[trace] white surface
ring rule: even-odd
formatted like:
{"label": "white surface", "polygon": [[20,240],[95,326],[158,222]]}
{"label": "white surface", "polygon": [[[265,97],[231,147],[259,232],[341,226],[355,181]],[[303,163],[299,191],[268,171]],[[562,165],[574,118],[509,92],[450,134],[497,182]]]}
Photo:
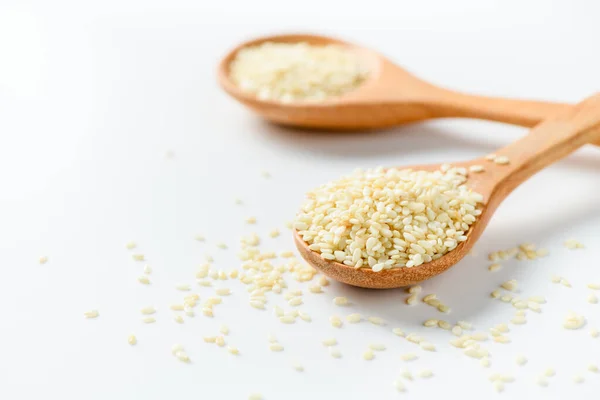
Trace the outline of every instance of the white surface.
{"label": "white surface", "polygon": [[[452,87],[484,94],[575,101],[599,89],[598,3],[589,1],[409,1],[329,2],[312,0],[291,4],[281,1],[170,1],[36,2],[4,0],[0,5],[0,163],[2,191],[0,198],[0,316],[0,399],[245,399],[254,391],[268,399],[392,399],[402,395],[415,400],[457,394],[466,400],[496,397],[488,377],[493,371],[515,375],[503,396],[534,399],[597,398],[600,376],[585,371],[588,362],[600,363],[600,339],[591,339],[588,329],[600,326],[600,305],[588,305],[586,283],[599,280],[600,152],[590,147],[543,172],[515,192],[500,209],[477,247],[478,254],[423,286],[453,307],[448,321],[469,320],[482,330],[511,318],[513,307],[488,299],[488,293],[506,279],[518,278],[523,295],[545,295],[549,299],[541,314],[530,313],[528,325],[512,328],[510,345],[486,343],[492,352],[492,368],[486,369],[448,345],[449,333],[420,326],[423,320],[441,315],[425,305],[405,307],[403,291],[367,291],[334,284],[323,295],[304,295],[313,323],[279,324],[269,311],[251,310],[242,284],[227,281],[236,293],[215,309],[214,320],[199,316],[178,326],[167,306],[181,297],[174,284],[191,281],[206,252],[214,256],[217,268],[231,269],[240,265],[235,256],[240,235],[256,230],[262,235],[265,249],[282,250],[294,247],[283,222],[291,219],[307,189],[358,167],[458,160],[486,153],[524,134],[522,129],[475,121],[437,121],[374,134],[321,134],[287,130],[263,124],[219,91],[213,78],[217,59],[238,41],[270,31],[305,30],[328,32],[377,48],[422,77]],[[508,262],[499,273],[487,273],[486,253],[527,241],[551,248],[551,257],[530,263]],[[344,316],[352,312],[383,317],[390,323],[384,328],[363,323],[336,330],[326,320],[333,314]],[[403,367],[434,370],[434,378],[409,383],[407,394],[397,394],[391,384]],[[137,283],[143,264],[133,262],[124,244],[134,239],[154,270],[149,288]],[[215,333],[223,321],[232,329],[227,341],[242,350],[238,359],[200,338]],[[389,331],[396,326],[425,335],[439,347],[436,353],[424,352]],[[589,318],[585,329],[566,332],[561,325],[569,309]],[[320,342],[327,337],[337,337],[344,358],[332,359]],[[142,325],[139,309],[149,304],[159,308],[156,325]],[[183,343],[194,363],[180,364],[169,352],[173,343]],[[550,365],[558,370],[547,389],[536,386],[535,378]],[[368,363],[360,356],[371,341],[389,346]],[[272,331],[286,348],[282,353],[268,352],[267,333]],[[585,242],[586,250],[570,251],[561,245],[570,236]],[[573,285],[572,290],[550,283],[551,274],[565,275]],[[333,306],[332,297],[346,294],[354,305],[343,309]],[[415,350],[422,358],[410,364],[400,361],[400,354]],[[102,313],[97,320],[84,320],[82,312],[96,308]],[[299,360],[307,370],[301,374],[292,369],[291,360]],[[284,234],[274,241],[266,233],[278,226]],[[126,337],[134,331],[140,344],[130,348]],[[525,367],[515,365],[518,353],[530,358]],[[582,372],[587,382],[576,386],[571,377]],[[256,227],[242,222],[250,214],[259,218]],[[192,240],[198,232],[207,236],[205,245]],[[219,240],[231,246],[226,252],[214,246]],[[272,172],[270,181],[260,177],[262,169]],[[282,298],[272,297],[268,305],[284,304]],[[41,255],[50,257],[46,265],[37,264]],[[202,287],[200,293],[205,299],[212,291]],[[237,195],[246,205],[234,206]]]}

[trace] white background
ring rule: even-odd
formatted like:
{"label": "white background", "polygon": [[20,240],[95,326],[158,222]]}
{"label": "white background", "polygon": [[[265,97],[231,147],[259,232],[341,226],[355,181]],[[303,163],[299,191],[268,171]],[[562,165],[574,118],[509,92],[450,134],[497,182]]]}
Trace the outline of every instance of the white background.
{"label": "white background", "polygon": [[[591,339],[589,329],[600,326],[600,305],[588,305],[586,284],[600,279],[600,189],[600,150],[589,147],[539,174],[516,191],[498,211],[472,257],[423,286],[426,293],[434,292],[453,308],[448,321],[469,320],[481,331],[514,315],[511,306],[489,299],[488,293],[509,278],[519,279],[521,295],[544,295],[549,299],[541,314],[530,313],[528,324],[511,329],[512,344],[485,343],[492,353],[492,368],[486,369],[448,344],[449,333],[421,327],[423,320],[441,315],[428,306],[405,307],[403,290],[370,291],[332,284],[323,295],[306,294],[303,308],[314,320],[283,326],[271,314],[248,307],[246,289],[238,282],[226,282],[236,293],[215,309],[215,319],[199,316],[176,325],[167,306],[182,297],[173,286],[192,279],[205,254],[213,255],[216,267],[229,270],[240,266],[235,256],[241,234],[258,231],[266,251],[294,248],[283,222],[292,219],[307,189],[356,168],[460,160],[488,153],[526,133],[524,129],[477,121],[442,120],[369,134],[333,134],[292,131],[263,123],[218,90],[214,66],[230,47],[252,36],[281,31],[309,31],[332,34],[378,49],[423,78],[453,88],[484,94],[574,102],[600,89],[598,3],[590,0],[538,1],[286,1],[263,0],[241,1],[20,1],[2,0],[0,4],[0,345],[0,399],[245,399],[255,391],[267,399],[428,399],[445,396],[475,399],[500,397],[537,399],[598,398],[600,375],[586,372],[588,362],[600,363],[600,339]],[[533,242],[550,249],[551,257],[533,262],[508,261],[498,273],[487,273],[486,253],[524,242]],[[363,323],[336,330],[328,324],[328,316],[353,313],[381,316],[390,322],[385,328]],[[404,367],[415,373],[426,367],[436,374],[431,380],[416,379],[405,394],[397,394],[391,384]],[[228,342],[242,350],[239,358],[201,340],[204,335],[216,334],[221,323],[231,326]],[[136,282],[142,268],[124,247],[134,239],[154,270],[149,288]],[[394,326],[423,335],[438,346],[437,353],[428,353],[389,332]],[[516,376],[503,395],[496,395],[487,377],[494,371]],[[587,316],[587,326],[577,332],[561,328],[569,309]],[[360,358],[368,343],[384,343],[389,348],[368,363]],[[156,325],[142,325],[138,309],[149,304],[158,308]],[[320,341],[336,336],[343,358],[331,359]],[[183,343],[193,363],[179,363],[169,352],[173,343]],[[534,384],[537,376],[550,365],[558,371],[545,390]],[[286,349],[281,354],[268,351],[267,333],[274,333]],[[569,251],[561,243],[572,236],[587,245],[585,250]],[[341,310],[330,302],[335,295],[346,295],[354,305]],[[549,282],[553,273],[570,279],[572,290]],[[413,351],[422,357],[413,363],[402,362],[399,355]],[[82,312],[97,308],[101,314],[97,320],[84,320]],[[513,359],[523,353],[531,361],[519,368]],[[140,343],[131,348],[125,339],[133,331]],[[278,226],[284,234],[271,240],[266,233]],[[295,359],[307,369],[300,374],[290,367]],[[580,372],[587,382],[576,386],[571,378]],[[257,226],[245,225],[244,217],[256,215]],[[281,297],[272,296],[268,305],[286,305]],[[208,238],[204,245],[193,240],[200,232]],[[213,290],[193,287],[206,299]],[[230,245],[226,252],[214,246],[220,240]],[[272,179],[261,178],[261,170],[271,171]],[[37,263],[42,254],[50,258],[46,265]],[[233,205],[236,197],[244,199],[244,206]]]}

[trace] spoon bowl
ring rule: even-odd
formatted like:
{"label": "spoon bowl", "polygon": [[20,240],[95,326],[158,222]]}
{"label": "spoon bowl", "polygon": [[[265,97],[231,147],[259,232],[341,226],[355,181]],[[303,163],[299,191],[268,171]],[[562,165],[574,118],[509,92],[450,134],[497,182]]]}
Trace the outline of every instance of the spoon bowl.
{"label": "spoon bowl", "polygon": [[[314,267],[333,279],[355,286],[380,289],[401,287],[417,283],[435,276],[445,271],[460,261],[472,248],[485,229],[497,208],[514,189],[530,177],[547,166],[565,157],[587,143],[600,140],[600,93],[537,126],[525,137],[499,150],[495,155],[509,158],[509,164],[499,164],[484,158],[466,162],[456,163],[452,166],[468,168],[473,165],[483,165],[485,169],[482,173],[469,173],[465,185],[484,197],[480,207],[482,212],[466,233],[467,239],[460,243],[457,247],[436,260],[413,267],[393,268],[376,272],[369,268],[356,268],[322,258],[320,254],[309,249],[298,232],[294,231],[295,244],[303,258]],[[405,167],[415,170],[425,170],[430,171],[440,169],[441,165],[432,165]]]}

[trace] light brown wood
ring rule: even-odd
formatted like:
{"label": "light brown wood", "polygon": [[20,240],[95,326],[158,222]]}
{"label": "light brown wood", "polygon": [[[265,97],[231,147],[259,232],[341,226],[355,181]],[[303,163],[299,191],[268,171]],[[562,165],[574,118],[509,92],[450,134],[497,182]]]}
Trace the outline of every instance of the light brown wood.
{"label": "light brown wood", "polygon": [[[357,269],[335,262],[323,259],[319,254],[308,249],[307,245],[295,231],[295,244],[305,260],[331,278],[351,285],[368,288],[394,288],[414,284],[440,274],[461,260],[470,250],[483,232],[494,212],[504,199],[519,185],[545,167],[563,158],[587,143],[600,139],[600,93],[568,109],[564,112],[539,124],[525,137],[496,152],[497,156],[507,156],[511,162],[507,165],[499,165],[484,159],[477,159],[452,165],[468,167],[477,164],[484,165],[485,171],[481,173],[470,173],[466,184],[471,189],[483,195],[482,213],[467,233],[467,240],[438,260],[410,268],[398,268],[376,272],[366,268]],[[423,170],[438,170],[440,165],[402,167]],[[568,186],[568,182],[557,182],[557,187]],[[540,201],[552,201],[552,199],[540,199]],[[518,221],[515,221],[515,229],[518,229]]]}
{"label": "light brown wood", "polygon": [[[336,39],[321,36],[297,34],[295,35],[279,35],[260,38],[241,44],[224,57],[218,68],[218,79],[222,88],[233,97],[262,117],[278,124],[315,129],[340,130],[354,130],[377,129],[436,118],[446,118],[453,117],[482,119],[512,124],[531,128],[548,117],[556,114],[571,106],[566,104],[475,96],[457,92],[435,86],[416,77],[376,52]],[[316,45],[335,44],[343,45],[360,55],[372,72],[369,79],[356,90],[338,98],[333,98],[317,103],[297,103],[285,104],[280,102],[259,100],[254,95],[242,91],[230,80],[229,65],[241,48],[262,43],[267,41],[288,43],[305,42]]]}

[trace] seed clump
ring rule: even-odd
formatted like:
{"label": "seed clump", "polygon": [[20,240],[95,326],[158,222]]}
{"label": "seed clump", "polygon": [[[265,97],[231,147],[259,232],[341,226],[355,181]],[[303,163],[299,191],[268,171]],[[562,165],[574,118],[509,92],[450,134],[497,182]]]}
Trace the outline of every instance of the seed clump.
{"label": "seed clump", "polygon": [[481,195],[470,190],[465,186],[467,171],[463,168],[454,168],[445,164],[439,171],[422,171],[390,169],[359,170],[348,176],[321,186],[307,195],[308,199],[297,216],[294,227],[312,251],[320,253],[323,258],[357,268],[367,267],[376,272],[397,267],[413,267],[438,259],[467,239],[467,231],[481,213],[477,206],[484,200]]}

